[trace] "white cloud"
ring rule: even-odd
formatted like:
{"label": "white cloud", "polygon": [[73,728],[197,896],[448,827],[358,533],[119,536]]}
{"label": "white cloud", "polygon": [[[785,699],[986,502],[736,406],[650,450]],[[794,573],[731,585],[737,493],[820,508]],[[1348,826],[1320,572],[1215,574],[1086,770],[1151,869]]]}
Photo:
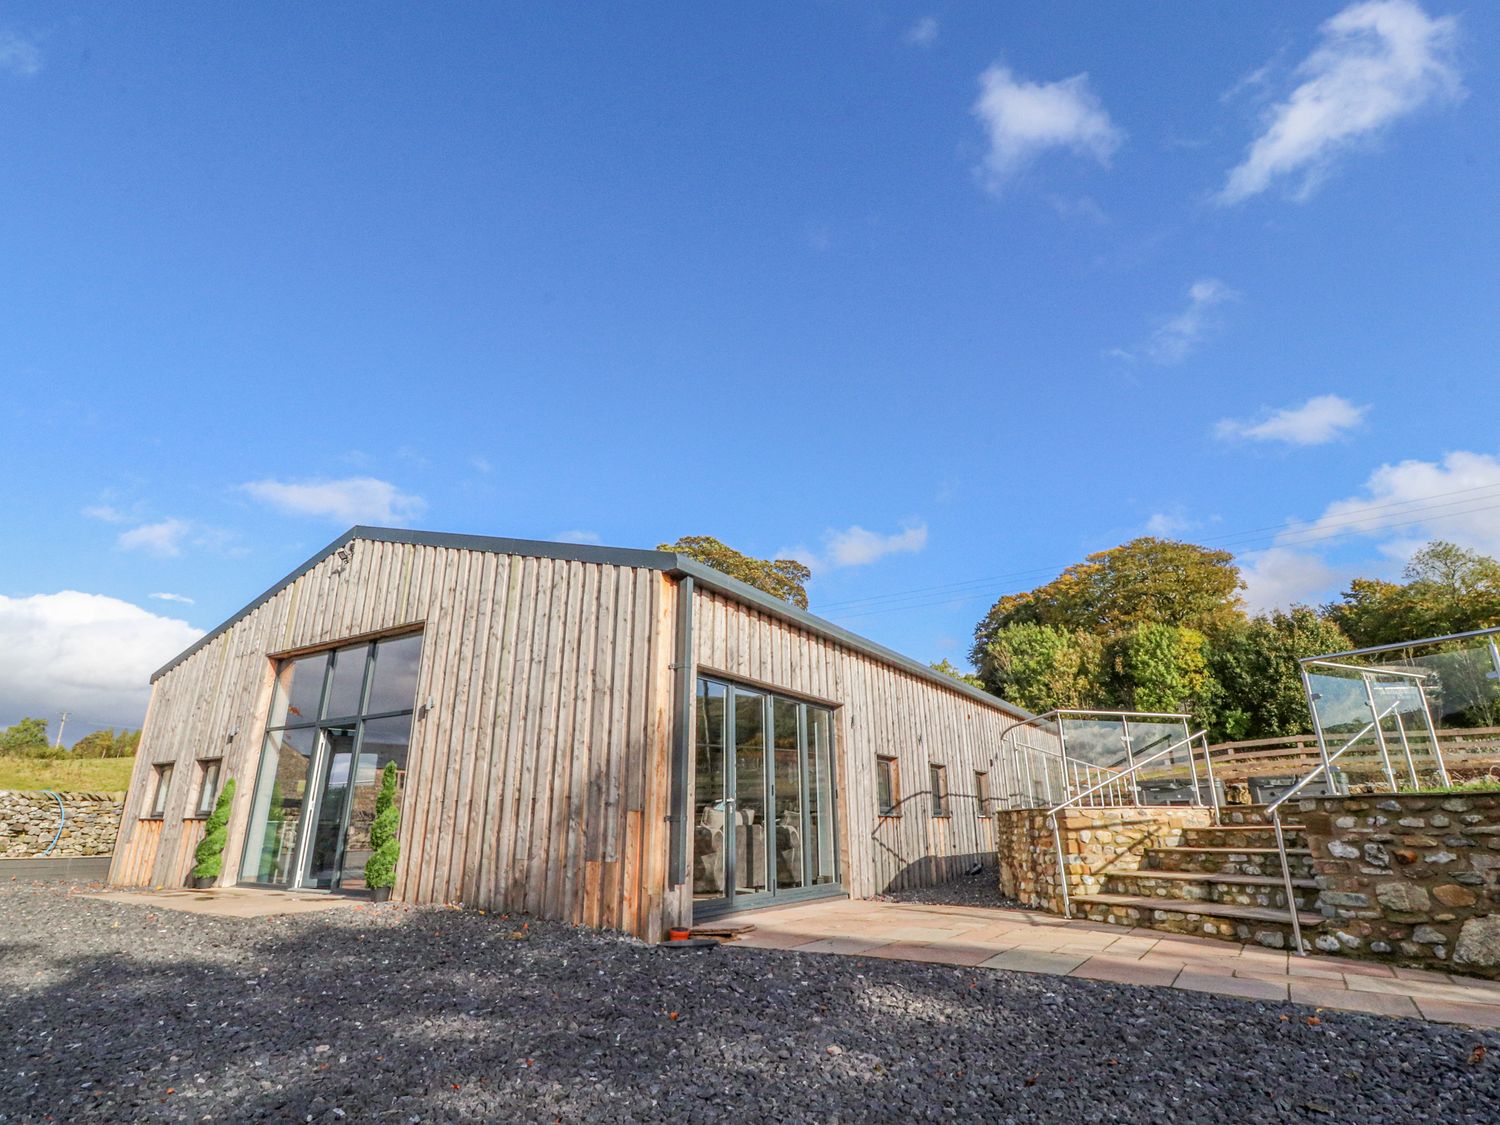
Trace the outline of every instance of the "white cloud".
{"label": "white cloud", "polygon": [[1500,555],[1500,461],[1488,454],[1458,451],[1447,454],[1440,462],[1410,460],[1377,468],[1366,481],[1362,495],[1330,503],[1316,521],[1289,529],[1280,538],[1284,544],[1358,537],[1380,537],[1382,551],[1390,557],[1403,558],[1424,542],[1438,537],[1490,555]]}
{"label": "white cloud", "polygon": [[894,533],[884,534],[870,531],[857,525],[844,529],[830,529],[823,534],[823,552],[813,552],[802,549],[790,553],[789,557],[801,559],[813,570],[861,566],[868,565],[892,554],[919,552],[925,548],[927,540],[926,524],[911,524]]}
{"label": "white cloud", "polygon": [[1431,101],[1455,100],[1462,96],[1459,72],[1453,58],[1457,32],[1457,17],[1432,18],[1413,0],[1369,0],[1346,7],[1321,26],[1322,42],[1295,71],[1301,82],[1282,100],[1269,109],[1262,133],[1253,141],[1242,163],[1232,169],[1216,201],[1229,206],[1266,191],[1276,182],[1295,176],[1293,198],[1306,199],[1328,173],[1335,159],[1355,145],[1371,141],[1393,123]]}
{"label": "white cloud", "polygon": [[1163,512],[1153,514],[1146,522],[1145,529],[1149,535],[1160,537],[1170,537],[1186,530],[1192,526],[1190,521],[1182,516]]}
{"label": "white cloud", "polygon": [[1262,613],[1277,608],[1285,609],[1297,604],[1316,605],[1332,600],[1356,572],[1357,568],[1335,567],[1316,554],[1283,547],[1273,547],[1265,550],[1243,553],[1237,560],[1246,585],[1242,595],[1250,613]]}
{"label": "white cloud", "polygon": [[1361,423],[1370,407],[1356,405],[1337,395],[1328,394],[1314,397],[1300,406],[1283,408],[1256,422],[1225,419],[1216,424],[1215,433],[1222,438],[1245,438],[1264,441],[1274,441],[1301,446],[1321,445],[1333,441]]}
{"label": "white cloud", "polygon": [[7,724],[25,715],[50,718],[65,709],[89,724],[140,726],[148,699],[150,674],[200,637],[203,632],[183,621],[154,614],[127,602],[103,595],[66,591],[20,598],[0,597],[0,724]]}
{"label": "white cloud", "polygon": [[19,77],[32,77],[42,69],[42,55],[35,42],[12,31],[0,30],[0,70]]}
{"label": "white cloud", "polygon": [[167,592],[150,593],[149,598],[159,600],[187,605],[191,605],[195,604],[195,600],[188,596]]}
{"label": "white cloud", "polygon": [[1219,306],[1238,297],[1237,293],[1215,278],[1202,278],[1192,283],[1188,290],[1188,304],[1182,311],[1160,324],[1139,349],[1111,348],[1105,353],[1108,357],[1132,362],[1141,356],[1157,364],[1168,365],[1182,362],[1205,340],[1218,325],[1214,310]]}
{"label": "white cloud", "polygon": [[160,557],[174,557],[180,555],[184,541],[192,530],[192,526],[188,521],[176,518],[167,518],[154,523],[144,524],[123,532],[117,537],[117,545],[124,550],[138,550]]}
{"label": "white cloud", "polygon": [[1093,159],[1106,168],[1125,136],[1112,122],[1102,104],[1090,88],[1085,72],[1053,83],[1034,83],[1019,79],[1006,67],[996,64],[980,74],[981,95],[971,109],[986,130],[989,146],[981,172],[989,189],[998,193],[1008,181],[1046,150],[1062,148]]}
{"label": "white cloud", "polygon": [[555,539],[559,542],[586,545],[596,545],[602,542],[601,536],[596,532],[585,530],[569,530],[557,533]]}
{"label": "white cloud", "polygon": [[492,463],[485,457],[478,455],[474,455],[469,458],[469,465],[476,471],[480,473],[487,474],[491,472],[493,468]]}
{"label": "white cloud", "polygon": [[909,45],[925,48],[929,48],[935,45],[939,37],[939,22],[935,17],[927,16],[919,19],[907,29],[903,36],[903,41]]}
{"label": "white cloud", "polygon": [[393,483],[370,477],[355,477],[336,480],[294,483],[267,479],[243,484],[243,490],[274,509],[290,515],[321,517],[343,524],[389,524],[418,516],[427,507],[421,497],[401,492]]}
{"label": "white cloud", "polygon": [[101,504],[86,507],[82,510],[82,514],[89,518],[113,524],[119,524],[130,522],[132,517],[113,506]]}

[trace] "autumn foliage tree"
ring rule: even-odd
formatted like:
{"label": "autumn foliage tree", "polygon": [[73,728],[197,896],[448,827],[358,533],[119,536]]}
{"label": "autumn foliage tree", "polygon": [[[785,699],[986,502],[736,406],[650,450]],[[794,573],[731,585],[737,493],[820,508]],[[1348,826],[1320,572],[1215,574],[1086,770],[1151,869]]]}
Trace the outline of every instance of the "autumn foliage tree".
{"label": "autumn foliage tree", "polygon": [[811,570],[799,561],[791,559],[765,560],[746,555],[709,536],[685,536],[672,543],[659,544],[657,549],[685,554],[699,562],[775,597],[807,610],[809,604],[805,584],[811,576]]}

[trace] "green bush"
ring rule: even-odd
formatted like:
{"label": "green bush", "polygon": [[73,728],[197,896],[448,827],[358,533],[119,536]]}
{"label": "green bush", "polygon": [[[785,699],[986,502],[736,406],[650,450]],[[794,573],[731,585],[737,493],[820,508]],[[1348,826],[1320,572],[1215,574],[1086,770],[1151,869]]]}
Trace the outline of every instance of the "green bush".
{"label": "green bush", "polygon": [[195,852],[195,865],[192,873],[195,878],[216,878],[221,874],[223,863],[223,852],[227,838],[227,827],[231,803],[235,788],[235,781],[231,778],[226,781],[216,801],[214,809],[205,824],[204,836]]}
{"label": "green bush", "polygon": [[375,814],[370,833],[372,852],[365,870],[366,885],[371,889],[394,886],[396,867],[399,856],[398,832],[399,828],[399,811],[396,806],[397,770],[394,762],[386,764],[382,772],[380,789],[376,797]]}

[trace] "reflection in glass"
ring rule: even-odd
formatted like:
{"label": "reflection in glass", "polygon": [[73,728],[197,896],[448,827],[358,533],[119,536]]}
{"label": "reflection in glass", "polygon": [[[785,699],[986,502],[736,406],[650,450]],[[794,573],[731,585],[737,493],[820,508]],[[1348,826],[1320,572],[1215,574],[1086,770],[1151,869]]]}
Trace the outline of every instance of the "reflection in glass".
{"label": "reflection in glass", "polygon": [[364,888],[364,871],[370,855],[370,831],[375,815],[375,798],[378,793],[382,773],[388,763],[395,763],[398,775],[398,805],[405,771],[412,719],[408,714],[364,721],[354,771],[340,872],[337,884],[343,890]]}
{"label": "reflection in glass", "polygon": [[800,887],[804,881],[802,805],[801,795],[803,784],[800,756],[800,722],[802,705],[789,700],[778,698],[773,700],[774,746],[773,782],[774,812],[774,855],[777,887],[781,888]]}
{"label": "reflection in glass", "polygon": [[368,700],[364,709],[365,714],[375,714],[411,708],[416,695],[422,640],[421,633],[378,642],[375,647],[375,661]]}
{"label": "reflection in glass", "polygon": [[810,863],[810,883],[816,884],[837,882],[835,858],[836,840],[836,826],[833,804],[832,738],[831,713],[826,709],[808,705],[807,710],[808,813],[808,848]]}
{"label": "reflection in glass", "polygon": [[323,713],[326,717],[335,718],[355,715],[361,712],[360,703],[370,645],[366,644],[338,650],[334,655],[333,671],[328,692],[328,700]]}
{"label": "reflection in glass", "polygon": [[318,717],[329,653],[319,653],[282,662],[277,674],[275,691],[268,721],[267,728],[315,722]]}
{"label": "reflection in glass", "polygon": [[716,898],[726,895],[726,862],[725,743],[725,702],[727,691],[725,685],[699,678],[697,692],[697,716],[695,758],[695,787],[693,825],[693,893],[696,898]]}
{"label": "reflection in glass", "polygon": [[735,894],[752,893],[767,890],[766,857],[765,774],[766,741],[765,696],[736,689],[733,694],[735,730],[735,823],[736,849]]}
{"label": "reflection in glass", "polygon": [[338,877],[343,824],[348,794],[355,739],[355,727],[331,727],[323,729],[324,747],[324,776],[318,801],[312,840],[309,849],[304,885],[322,888],[334,887]]}
{"label": "reflection in glass", "polygon": [[271,884],[291,883],[298,828],[305,807],[309,766],[316,732],[312,727],[269,732],[266,737],[250,818],[241,876],[246,881]]}

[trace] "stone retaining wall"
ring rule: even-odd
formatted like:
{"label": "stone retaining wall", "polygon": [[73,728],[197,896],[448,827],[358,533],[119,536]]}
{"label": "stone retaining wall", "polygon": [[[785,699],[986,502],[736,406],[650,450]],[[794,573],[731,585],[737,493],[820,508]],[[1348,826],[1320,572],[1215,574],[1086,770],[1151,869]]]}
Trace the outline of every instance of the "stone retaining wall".
{"label": "stone retaining wall", "polygon": [[[1138,869],[1143,852],[1150,846],[1174,846],[1181,842],[1184,828],[1209,826],[1212,822],[1210,810],[1191,807],[1155,806],[1148,808],[1121,807],[1071,809],[1057,816],[1066,862],[1070,895],[1102,892],[1105,870],[1130,871]],[[1063,905],[1057,866],[1057,854],[1051,822],[1043,810],[1002,810],[996,813],[996,837],[1002,893],[1029,907],[1062,913]]]}
{"label": "stone retaining wall", "polygon": [[[113,851],[123,808],[123,798],[117,794],[91,793],[61,793],[66,819],[61,836],[50,855],[59,857],[110,855]],[[49,845],[57,833],[60,819],[57,799],[49,792],[0,790],[0,858],[28,858],[39,856]]]}
{"label": "stone retaining wall", "polygon": [[1318,950],[1425,965],[1438,969],[1500,978],[1500,794],[1456,795],[1374,795],[1302,800],[1296,813],[1283,818],[1304,823],[1320,889],[1318,908],[1328,918],[1314,942]]}

